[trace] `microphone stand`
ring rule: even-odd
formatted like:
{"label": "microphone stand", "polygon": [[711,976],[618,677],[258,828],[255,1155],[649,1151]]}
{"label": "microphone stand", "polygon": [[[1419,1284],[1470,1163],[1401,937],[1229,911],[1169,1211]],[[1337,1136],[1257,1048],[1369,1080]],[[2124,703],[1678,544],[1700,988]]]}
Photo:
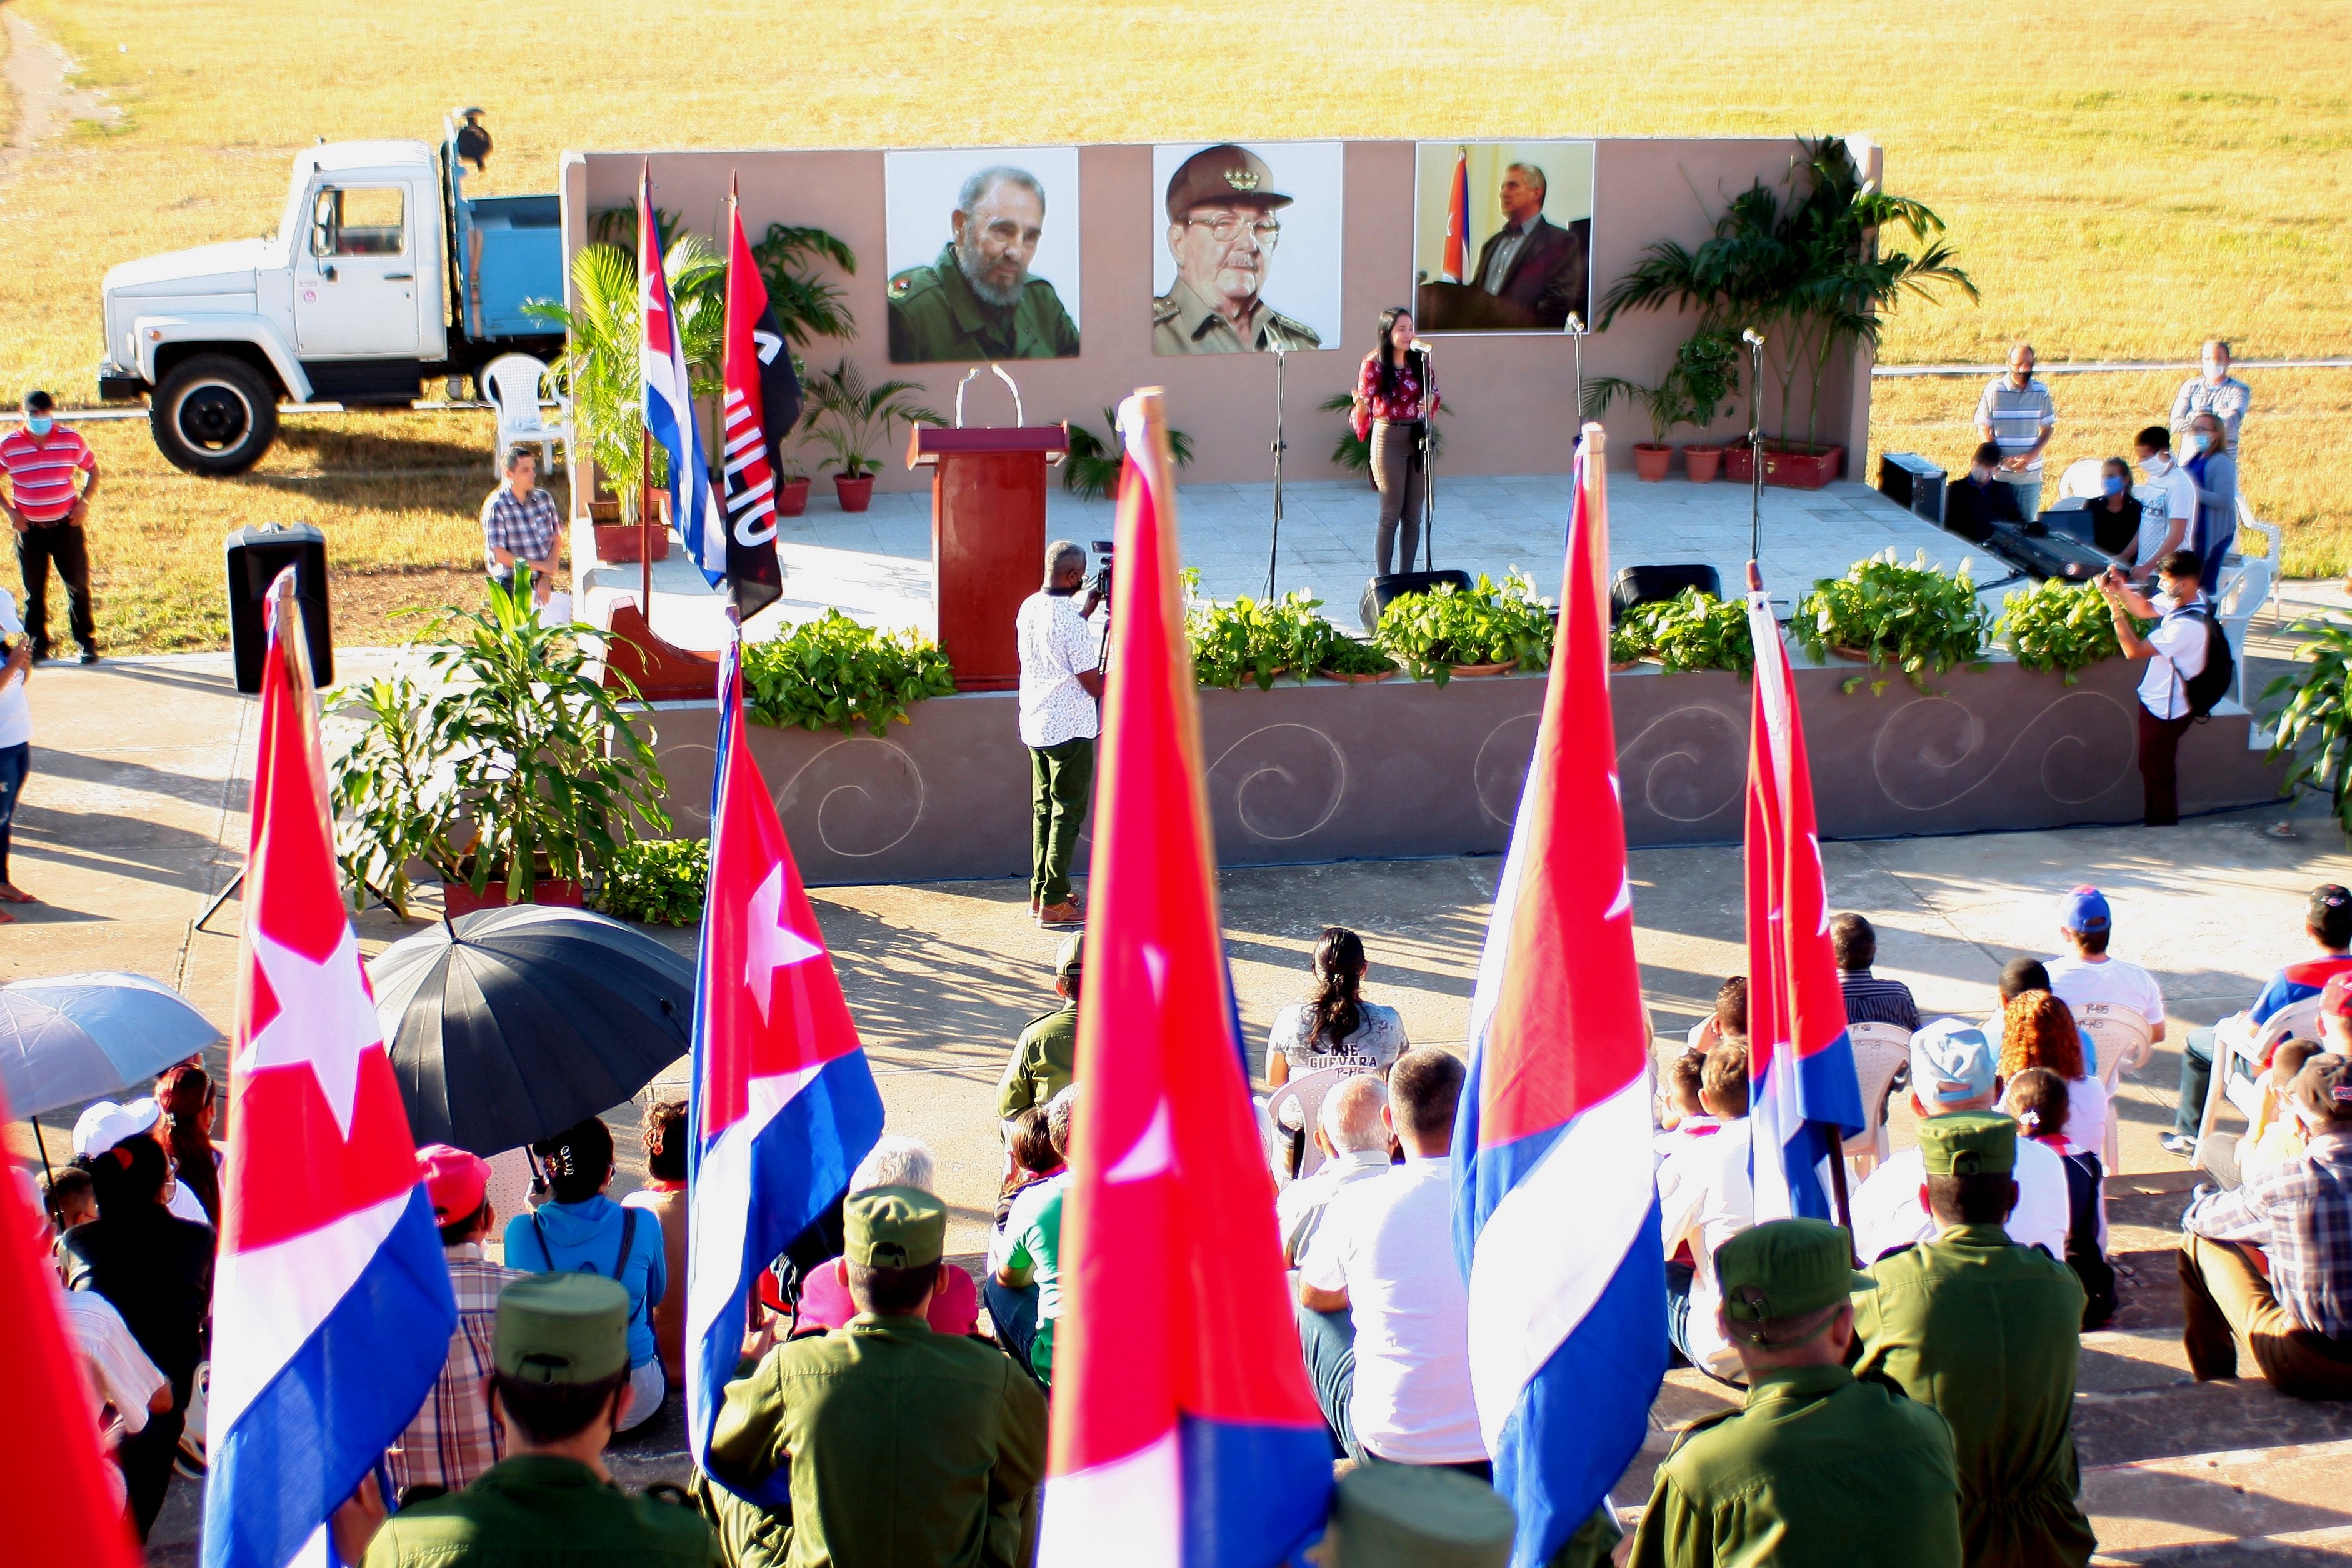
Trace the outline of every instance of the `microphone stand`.
{"label": "microphone stand", "polygon": [[[1433,539],[1435,511],[1434,490],[1434,410],[1430,410],[1422,422],[1421,460],[1424,484],[1423,508],[1423,525],[1424,572],[1433,571]],[[1424,403],[1430,377],[1428,350],[1416,338],[1411,350],[1421,355]],[[1409,570],[1410,563],[1402,562],[1403,569]]]}
{"label": "microphone stand", "polygon": [[1748,442],[1751,454],[1751,536],[1750,560],[1760,560],[1760,497],[1765,467],[1760,434],[1760,407],[1762,386],[1761,358],[1765,339],[1752,329],[1743,330],[1743,339],[1749,346],[1751,356],[1751,424]]}
{"label": "microphone stand", "polygon": [[1285,423],[1286,348],[1277,345],[1272,350],[1276,361],[1276,426],[1271,447],[1274,462],[1273,513],[1268,567],[1265,592],[1265,602],[1271,604],[1275,601],[1280,528],[1284,514],[1284,455],[1286,452]]}
{"label": "microphone stand", "polygon": [[1583,417],[1582,342],[1590,331],[1579,314],[1572,312],[1566,317],[1565,329],[1574,346],[1574,373],[1575,401],[1573,404],[1578,433],[1571,440],[1571,451],[1581,437],[1581,423]]}

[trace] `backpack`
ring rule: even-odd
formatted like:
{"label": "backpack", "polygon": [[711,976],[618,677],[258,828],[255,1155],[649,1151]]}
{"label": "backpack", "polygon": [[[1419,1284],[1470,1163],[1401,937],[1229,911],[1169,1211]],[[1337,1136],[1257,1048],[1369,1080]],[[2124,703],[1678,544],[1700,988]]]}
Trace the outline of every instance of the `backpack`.
{"label": "backpack", "polygon": [[2179,677],[2190,716],[2200,721],[2206,719],[2220,702],[2229,695],[2235,679],[2234,659],[2226,634],[2208,608],[2195,607],[2183,612],[2204,622],[2206,629],[2206,659],[2197,674]]}
{"label": "backpack", "polygon": [[[636,1208],[622,1205],[623,1224],[618,1252],[610,1278],[619,1281],[632,1254],[638,1214]],[[532,1230],[541,1250],[547,1271],[557,1271],[549,1240],[540,1217],[534,1212],[530,1216]],[[593,1261],[584,1260],[570,1271],[595,1274],[599,1272]]]}

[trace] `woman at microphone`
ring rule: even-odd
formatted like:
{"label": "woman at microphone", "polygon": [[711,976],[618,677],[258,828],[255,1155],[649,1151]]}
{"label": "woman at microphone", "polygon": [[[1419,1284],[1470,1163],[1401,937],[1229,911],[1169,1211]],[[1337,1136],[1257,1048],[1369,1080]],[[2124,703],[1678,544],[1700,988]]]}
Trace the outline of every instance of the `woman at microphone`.
{"label": "woman at microphone", "polygon": [[[1439,393],[1427,348],[1414,340],[1414,319],[1407,308],[1394,306],[1381,313],[1378,346],[1364,360],[1352,402],[1355,434],[1370,442],[1371,472],[1381,497],[1375,559],[1376,573],[1386,577],[1395,570],[1412,570],[1419,541],[1425,486],[1425,444],[1430,422],[1439,408]],[[1391,567],[1392,549],[1401,527],[1403,545],[1397,567]]]}

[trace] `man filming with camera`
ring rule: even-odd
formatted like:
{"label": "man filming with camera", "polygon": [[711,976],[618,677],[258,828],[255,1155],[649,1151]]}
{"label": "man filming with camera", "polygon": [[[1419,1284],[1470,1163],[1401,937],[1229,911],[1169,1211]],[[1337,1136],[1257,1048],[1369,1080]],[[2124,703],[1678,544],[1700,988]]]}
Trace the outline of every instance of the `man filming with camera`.
{"label": "man filming with camera", "polygon": [[1034,826],[1030,907],[1039,925],[1050,928],[1082,926],[1084,915],[1069,883],[1077,836],[1089,806],[1103,685],[1097,636],[1087,623],[1108,590],[1108,569],[1091,585],[1087,580],[1087,555],[1074,542],[1059,539],[1047,547],[1045,586],[1019,607],[1015,630],[1020,667],[1019,703],[1021,737],[1032,758]]}

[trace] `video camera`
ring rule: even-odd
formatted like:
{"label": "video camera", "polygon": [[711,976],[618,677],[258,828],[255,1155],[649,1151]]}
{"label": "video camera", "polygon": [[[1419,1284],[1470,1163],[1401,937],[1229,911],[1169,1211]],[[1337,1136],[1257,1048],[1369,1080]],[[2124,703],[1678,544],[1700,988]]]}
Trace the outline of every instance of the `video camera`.
{"label": "video camera", "polygon": [[1115,540],[1096,539],[1092,543],[1092,549],[1101,557],[1100,565],[1087,585],[1090,591],[1108,600],[1111,593],[1115,559]]}

